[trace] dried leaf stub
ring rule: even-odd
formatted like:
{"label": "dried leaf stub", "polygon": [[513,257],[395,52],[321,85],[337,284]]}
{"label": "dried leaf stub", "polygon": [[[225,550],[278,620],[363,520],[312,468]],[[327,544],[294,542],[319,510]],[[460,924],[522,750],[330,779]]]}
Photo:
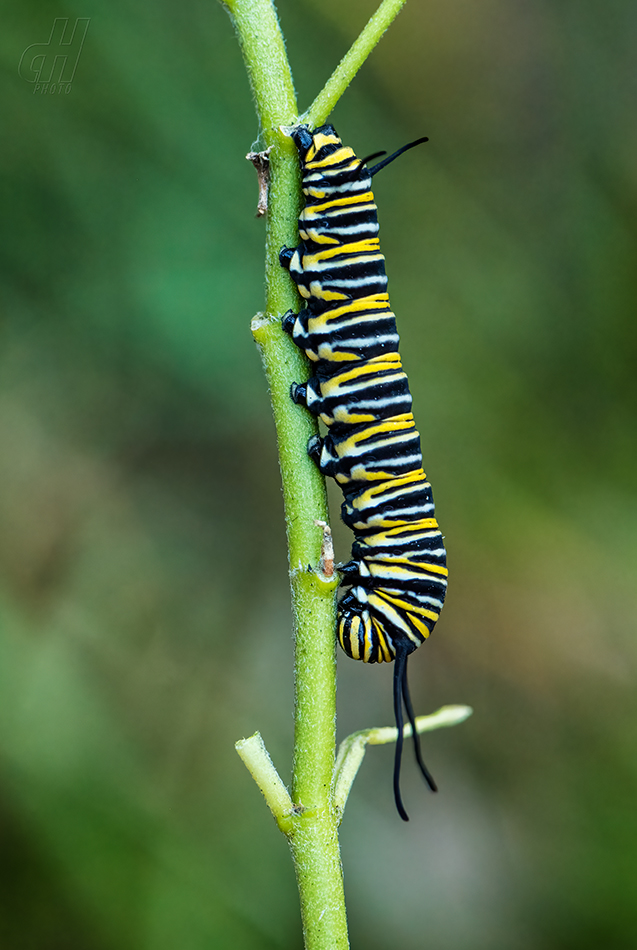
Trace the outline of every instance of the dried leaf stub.
{"label": "dried leaf stub", "polygon": [[313,524],[323,529],[323,536],[319,568],[325,577],[330,578],[334,575],[334,550],[331,530],[327,523],[316,519]]}
{"label": "dried leaf stub", "polygon": [[257,173],[259,188],[259,195],[256,213],[255,217],[260,217],[266,214],[268,206],[268,193],[270,178],[270,169],[269,154],[272,147],[260,152],[250,152],[246,155],[246,159],[252,163]]}

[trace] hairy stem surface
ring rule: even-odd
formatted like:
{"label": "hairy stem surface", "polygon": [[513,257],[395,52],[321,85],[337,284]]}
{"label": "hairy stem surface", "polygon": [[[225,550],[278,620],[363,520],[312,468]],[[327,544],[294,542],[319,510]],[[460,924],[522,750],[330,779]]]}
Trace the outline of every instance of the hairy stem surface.
{"label": "hairy stem surface", "polygon": [[345,55],[305,115],[303,120],[312,127],[323,124],[339,99],[357,72],[405,4],[406,0],[384,0],[370,19],[352,46]]}
{"label": "hairy stem surface", "polygon": [[295,145],[279,129],[297,122],[297,110],[290,71],[274,7],[269,0],[232,0],[226,4],[236,26],[262,128],[265,145],[272,146],[266,244],[266,311],[252,322],[253,334],[260,350],[270,391],[277,434],[285,508],[295,629],[295,726],[292,795],[294,810],[287,833],[293,855],[299,889],[306,950],[344,950],[349,946],[336,818],[331,789],[335,756],[336,661],[335,656],[335,579],[323,579],[317,571],[323,532],[313,522],[328,520],[325,481],[307,455],[307,441],[317,430],[316,420],[290,400],[290,383],[305,380],[310,374],[307,359],[281,330],[281,316],[289,309],[298,310],[300,302],[295,287],[277,259],[281,247],[298,244],[297,220],[300,207],[298,160]]}

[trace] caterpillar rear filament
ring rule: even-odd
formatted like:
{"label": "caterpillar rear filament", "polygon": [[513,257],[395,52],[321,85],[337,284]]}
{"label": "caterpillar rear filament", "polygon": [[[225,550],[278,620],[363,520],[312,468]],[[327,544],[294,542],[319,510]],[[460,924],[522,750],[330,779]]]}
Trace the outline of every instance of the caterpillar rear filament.
{"label": "caterpillar rear filament", "polygon": [[292,386],[292,398],[322,419],[329,431],[325,439],[313,438],[307,449],[324,474],[335,478],[343,492],[342,518],[355,534],[351,560],[341,569],[342,583],[349,589],[338,606],[338,639],[347,656],[370,663],[395,661],[393,699],[398,734],[394,770],[394,794],[399,816],[408,821],[399,789],[403,739],[403,705],[412,728],[417,762],[432,792],[437,788],[423,761],[407,681],[407,658],[431,633],[442,608],[447,584],[446,552],[435,516],[431,487],[423,470],[420,439],[412,414],[412,399],[398,351],[399,339],[388,298],[384,259],[379,247],[377,211],[371,186],[373,175],[407,149],[426,139],[418,139],[371,168],[342,142],[330,124],[313,130],[301,125],[291,132],[299,153],[306,204],[299,218],[300,246],[282,249],[279,256],[308,304],[299,314],[286,313],[282,326],[315,364],[315,373],[306,383]]}

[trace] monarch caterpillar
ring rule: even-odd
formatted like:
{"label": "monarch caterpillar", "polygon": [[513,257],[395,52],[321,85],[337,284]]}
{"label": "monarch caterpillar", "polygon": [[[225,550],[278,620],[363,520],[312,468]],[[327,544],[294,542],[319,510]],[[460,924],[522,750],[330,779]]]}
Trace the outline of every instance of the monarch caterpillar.
{"label": "monarch caterpillar", "polygon": [[342,584],[350,588],[338,606],[338,639],[347,656],[369,663],[395,661],[393,696],[397,735],[393,781],[395,801],[400,817],[408,821],[399,786],[403,743],[403,704],[412,729],[417,763],[432,792],[437,787],[423,761],[407,681],[407,658],[430,634],[442,609],[446,588],[446,553],[435,516],[431,487],[422,468],[420,441],[411,410],[412,399],[398,351],[399,341],[394,314],[390,310],[384,259],[379,246],[377,209],[371,187],[372,177],[402,152],[427,139],[416,140],[369,169],[365,164],[383,151],[360,161],[329,124],[312,130],[300,125],[290,132],[299,152],[305,206],[299,217],[300,246],[280,251],[280,261],[289,271],[307,305],[298,315],[290,311],[283,318],[283,328],[314,363],[316,372],[306,383],[292,385],[291,398],[322,419],[329,431],[325,438],[311,438],[307,451],[323,473],[334,478],[343,490],[342,519],[355,533],[351,560],[341,568]]}

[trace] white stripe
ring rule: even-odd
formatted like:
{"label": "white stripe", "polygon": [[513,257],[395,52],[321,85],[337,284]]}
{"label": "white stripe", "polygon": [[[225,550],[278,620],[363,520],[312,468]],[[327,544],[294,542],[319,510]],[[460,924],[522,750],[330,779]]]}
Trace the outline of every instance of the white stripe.
{"label": "white stripe", "polygon": [[336,288],[359,287],[369,283],[384,285],[386,286],[387,282],[387,277],[384,275],[380,275],[376,276],[372,276],[355,279],[344,279],[329,281],[325,283],[328,288]]}
{"label": "white stripe", "polygon": [[395,606],[390,604],[385,601],[376,593],[375,602],[371,605],[372,609],[384,616],[392,625],[402,630],[408,637],[412,638],[411,629],[403,619]]}
{"label": "white stripe", "polygon": [[[357,408],[379,406],[381,407],[391,405],[395,402],[403,402],[407,401],[411,402],[411,396],[405,395],[397,395],[392,397],[388,397],[384,400],[371,400],[362,398],[359,402],[355,402],[351,407],[347,406],[343,406],[343,408],[356,410]],[[349,395],[362,394],[363,390],[375,385],[375,380],[366,379],[357,384],[343,385],[338,386],[337,393],[329,395],[327,398],[331,400],[337,399],[339,395]],[[401,378],[406,378],[404,373],[399,375],[394,375],[388,379],[390,382],[394,382]]]}
{"label": "white stripe", "polygon": [[[392,372],[388,371],[379,378],[374,375],[368,374],[349,381],[344,380],[339,381],[337,377],[330,381],[335,383],[335,389],[337,394],[348,394],[359,393],[364,389],[378,385],[384,385],[393,384],[400,380],[406,380],[406,374],[401,370],[396,370]],[[326,398],[335,398],[334,395],[326,390]]]}
{"label": "white stripe", "polygon": [[336,193],[349,192],[358,192],[362,194],[369,191],[369,186],[366,182],[359,179],[348,182],[332,185],[326,184],[323,176],[317,177],[313,176],[304,177],[302,185],[303,189],[306,185],[314,186],[315,190],[319,190],[328,195]]}
{"label": "white stripe", "polygon": [[338,340],[331,342],[329,338],[319,343],[319,349],[329,344],[328,348],[332,350],[336,349],[349,348],[362,349],[382,343],[391,342],[399,343],[399,338],[398,334],[387,334],[371,337]]}
{"label": "white stripe", "polygon": [[[387,554],[391,555],[391,547],[407,546],[408,550],[404,552],[404,556],[417,559],[421,557],[426,558],[434,558],[447,556],[444,548],[436,549],[431,549],[426,546],[418,546],[416,542],[428,539],[420,535],[414,537],[408,535],[401,538],[388,539],[384,539],[376,545],[369,543],[373,541],[373,537],[369,539],[363,539],[363,543],[373,551],[375,558],[379,558],[386,547],[387,549]],[[440,536],[440,532],[435,529],[431,531],[430,540],[436,540],[436,536]]]}
{"label": "white stripe", "polygon": [[[398,563],[398,566],[404,566],[401,562],[405,556],[410,562],[414,554],[411,551],[404,554],[395,554],[391,552],[381,553],[374,551],[372,553],[365,555],[365,559],[371,562],[380,564],[384,563],[393,564]],[[431,566],[441,566],[435,565],[431,562],[429,570],[426,564],[422,566],[412,562],[412,569],[421,573],[430,576],[430,570]],[[447,583],[446,577],[441,575],[436,574],[435,579],[440,581],[443,586]],[[365,547],[369,547],[364,540],[360,541]],[[429,551],[428,554],[435,554],[436,552]],[[441,553],[446,554],[443,548]]]}
{"label": "white stripe", "polygon": [[[353,447],[348,448],[347,454],[344,458],[345,462],[350,457],[354,458],[365,454],[370,451],[375,452],[382,449],[390,448],[394,448],[404,440],[399,435],[390,436],[384,435],[375,442],[355,443]],[[392,459],[385,459],[380,461],[370,462],[370,465],[383,465]],[[413,456],[406,457],[404,461],[415,459],[421,459],[420,453]],[[402,462],[403,458],[394,460]]]}
{"label": "white stripe", "polygon": [[409,507],[409,508],[397,508],[391,512],[378,512],[373,508],[358,510],[358,509],[353,510],[358,513],[361,518],[368,510],[369,514],[366,523],[371,525],[375,517],[379,514],[381,518],[388,518],[392,519],[398,517],[413,514],[433,512],[435,509],[434,503],[431,503],[426,505]]}
{"label": "white stripe", "polygon": [[330,218],[338,219],[340,217],[348,214],[369,212],[373,214],[377,212],[377,206],[372,202],[366,200],[350,206],[346,205],[337,205],[327,209],[323,208],[319,210],[313,205],[308,203],[299,216],[299,220],[306,220]]}
{"label": "white stripe", "polygon": [[303,255],[303,268],[306,273],[319,273],[339,267],[365,266],[374,261],[384,260],[384,256],[378,247],[374,248],[351,250],[349,245],[340,245],[339,254],[306,264],[306,259],[316,256],[312,253]]}
{"label": "white stripe", "polygon": [[346,226],[347,227],[328,227],[320,229],[316,229],[318,233],[330,233],[342,235],[359,234],[368,231],[373,231],[374,234],[378,233],[379,229],[379,225],[376,221],[362,224]]}
{"label": "white stripe", "polygon": [[389,398],[382,400],[377,400],[372,403],[362,402],[346,407],[349,413],[355,413],[362,410],[368,410],[375,408],[383,408],[392,405],[402,403],[411,403],[411,396],[398,397]]}
{"label": "white stripe", "polygon": [[[329,314],[326,314],[329,322],[325,328],[313,329],[310,332],[317,336],[323,335],[329,337],[343,329],[362,325],[361,332],[370,331],[364,324],[371,323],[382,322],[392,324],[395,319],[393,312],[387,309],[383,310],[377,310],[346,312],[338,318],[329,318]],[[399,335],[395,333],[396,338]]]}
{"label": "white stripe", "polygon": [[[372,506],[399,498],[403,495],[409,495],[425,488],[431,488],[429,483],[424,477],[422,480],[413,483],[392,488],[390,483],[380,494],[376,494],[370,498],[368,505]],[[432,502],[431,507],[434,507]]]}
{"label": "white stripe", "polygon": [[[393,463],[396,467],[408,464],[412,465],[414,462],[422,463],[422,455],[419,453],[413,455],[394,459],[390,457],[376,461],[370,461],[365,464],[370,469],[381,469],[391,463]],[[379,446],[377,447],[381,448],[384,446]]]}

